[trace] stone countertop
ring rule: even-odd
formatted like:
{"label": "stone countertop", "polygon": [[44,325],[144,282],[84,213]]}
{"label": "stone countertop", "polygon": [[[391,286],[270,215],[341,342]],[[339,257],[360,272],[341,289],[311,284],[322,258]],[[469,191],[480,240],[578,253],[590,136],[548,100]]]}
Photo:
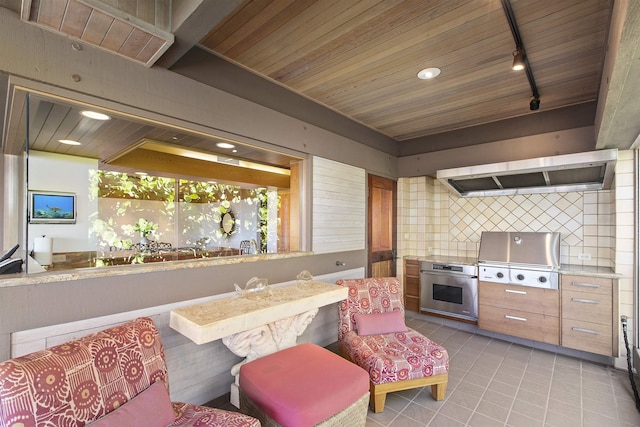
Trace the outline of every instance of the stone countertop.
{"label": "stone countertop", "polygon": [[201,344],[264,325],[314,309],[346,299],[348,295],[348,288],[334,284],[315,281],[311,284],[304,287],[293,285],[272,289],[259,298],[257,293],[255,298],[242,297],[218,300],[172,310],[170,316],[170,326],[197,344]]}
{"label": "stone countertop", "polygon": [[82,268],[60,272],[52,271],[31,274],[19,273],[0,276],[0,288],[15,286],[62,282],[114,276],[121,276],[154,272],[168,271],[184,269],[236,264],[268,260],[292,258],[313,255],[313,252],[292,252],[290,253],[283,253],[248,255],[222,257],[142,264],[86,268]]}
{"label": "stone countertop", "polygon": [[[559,274],[566,274],[610,278],[619,278],[623,276],[613,271],[613,269],[608,267],[587,266],[579,265],[564,264],[560,266]],[[473,258],[437,256],[423,256],[409,255],[402,258],[408,260],[427,261],[448,264],[477,265],[477,259]]]}
{"label": "stone countertop", "polygon": [[567,274],[585,276],[597,277],[610,278],[617,279],[622,277],[622,275],[614,272],[612,268],[607,267],[587,266],[578,265],[562,264],[559,271],[562,274]]}

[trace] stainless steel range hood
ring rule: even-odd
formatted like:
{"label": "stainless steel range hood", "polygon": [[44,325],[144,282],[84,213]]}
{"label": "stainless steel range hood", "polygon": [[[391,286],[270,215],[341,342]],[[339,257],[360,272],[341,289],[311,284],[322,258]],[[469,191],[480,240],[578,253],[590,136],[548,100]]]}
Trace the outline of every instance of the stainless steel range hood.
{"label": "stainless steel range hood", "polygon": [[581,191],[609,189],[611,185],[618,153],[617,149],[604,150],[513,161],[441,170],[437,171],[437,178],[452,192],[463,197],[472,197]]}

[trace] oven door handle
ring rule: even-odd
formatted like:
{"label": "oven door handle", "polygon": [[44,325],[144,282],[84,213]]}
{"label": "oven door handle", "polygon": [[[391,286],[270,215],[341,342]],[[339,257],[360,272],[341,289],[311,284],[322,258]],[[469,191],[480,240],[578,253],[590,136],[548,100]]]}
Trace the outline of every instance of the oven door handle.
{"label": "oven door handle", "polygon": [[447,272],[436,272],[425,270],[420,270],[420,273],[423,274],[435,276],[451,277],[470,278],[476,278],[479,276],[475,275],[470,275],[461,273]]}

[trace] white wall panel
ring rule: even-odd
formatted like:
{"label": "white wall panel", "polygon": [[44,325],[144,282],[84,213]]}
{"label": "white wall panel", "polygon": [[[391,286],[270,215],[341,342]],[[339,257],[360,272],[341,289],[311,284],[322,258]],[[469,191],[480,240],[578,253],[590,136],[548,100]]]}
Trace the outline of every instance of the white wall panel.
{"label": "white wall panel", "polygon": [[365,249],[366,227],[366,174],[364,169],[314,156],[312,166],[312,203],[313,207],[312,232],[312,249],[314,253],[326,253]]}

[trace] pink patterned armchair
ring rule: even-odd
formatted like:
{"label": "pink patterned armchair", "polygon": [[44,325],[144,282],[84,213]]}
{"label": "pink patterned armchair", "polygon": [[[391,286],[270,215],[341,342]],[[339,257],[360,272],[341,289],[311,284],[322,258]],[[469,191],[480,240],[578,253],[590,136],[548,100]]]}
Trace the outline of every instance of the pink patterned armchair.
{"label": "pink patterned armchair", "polygon": [[257,419],[238,413],[184,403],[170,401],[168,390],[168,376],[163,347],[158,331],[150,318],[139,318],[127,323],[60,345],[0,363],[0,427],[28,427],[51,426],[80,427],[90,424],[97,427],[116,426],[170,426],[179,427],[194,426],[211,427],[215,426],[260,427]]}
{"label": "pink patterned armchair", "polygon": [[431,385],[432,396],[437,400],[444,399],[448,378],[448,369],[449,359],[446,349],[405,325],[402,286],[398,279],[392,277],[345,280],[339,280],[336,284],[349,287],[348,298],[341,302],[339,308],[340,322],[338,336],[341,351],[344,356],[369,372],[370,378],[370,403],[374,412],[383,411],[387,393],[413,388]]}

